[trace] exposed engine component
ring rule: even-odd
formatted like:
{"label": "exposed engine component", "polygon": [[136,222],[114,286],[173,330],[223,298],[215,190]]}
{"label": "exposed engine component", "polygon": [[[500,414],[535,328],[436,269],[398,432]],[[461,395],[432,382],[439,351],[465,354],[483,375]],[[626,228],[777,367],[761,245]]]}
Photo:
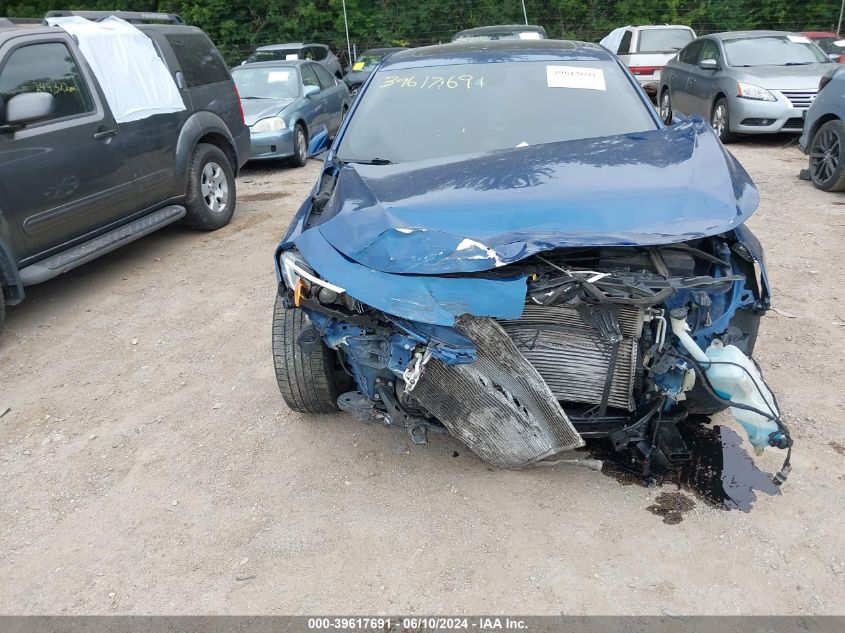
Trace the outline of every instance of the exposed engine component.
{"label": "exposed engine component", "polygon": [[644,312],[641,308],[622,306],[541,306],[527,304],[521,320],[501,322],[519,351],[535,367],[559,401],[603,405],[631,411],[635,409],[633,394],[636,379],[640,337],[642,332]]}
{"label": "exposed engine component", "polygon": [[501,467],[519,467],[527,465],[564,450],[581,447],[584,443],[542,377],[519,351],[502,328],[492,319],[467,316],[460,318],[455,328],[476,344],[476,361],[469,364],[446,364],[433,358],[428,361],[412,396],[447,427],[451,433],[462,441],[484,460]]}

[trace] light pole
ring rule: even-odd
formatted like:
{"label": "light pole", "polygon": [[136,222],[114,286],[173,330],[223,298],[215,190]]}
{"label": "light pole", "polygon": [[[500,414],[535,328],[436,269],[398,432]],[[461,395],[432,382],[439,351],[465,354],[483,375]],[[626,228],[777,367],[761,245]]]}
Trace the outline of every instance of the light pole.
{"label": "light pole", "polygon": [[350,66],[351,66],[353,62],[350,42],[349,35],[347,14],[345,0],[342,0],[343,11],[346,37],[348,53],[348,58]]}
{"label": "light pole", "polygon": [[839,35],[841,29],[843,17],[843,12],[845,12],[845,0],[843,0],[841,6],[838,24],[836,34]]}
{"label": "light pole", "polygon": [[[525,4],[525,0],[522,0],[522,6],[524,17],[525,24],[528,25],[527,13]],[[845,7],[845,0],[843,0],[843,7]],[[841,22],[841,14],[840,16],[840,24]]]}

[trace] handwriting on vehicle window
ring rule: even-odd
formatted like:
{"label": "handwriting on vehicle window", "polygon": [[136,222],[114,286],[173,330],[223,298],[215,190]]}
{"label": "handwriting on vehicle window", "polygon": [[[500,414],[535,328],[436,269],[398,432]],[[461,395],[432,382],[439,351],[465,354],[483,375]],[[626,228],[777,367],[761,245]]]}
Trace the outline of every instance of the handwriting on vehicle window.
{"label": "handwriting on vehicle window", "polygon": [[484,76],[477,77],[472,75],[464,74],[448,76],[427,75],[423,78],[419,79],[415,76],[410,76],[404,77],[393,75],[389,75],[384,78],[379,88],[395,87],[425,89],[425,90],[458,89],[472,90],[484,87]]}

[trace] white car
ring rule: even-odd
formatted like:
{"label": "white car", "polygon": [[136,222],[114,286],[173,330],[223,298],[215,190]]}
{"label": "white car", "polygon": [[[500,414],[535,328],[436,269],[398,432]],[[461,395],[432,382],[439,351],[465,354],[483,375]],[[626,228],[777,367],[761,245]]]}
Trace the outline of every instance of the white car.
{"label": "white car", "polygon": [[600,41],[601,45],[617,55],[629,68],[649,96],[655,99],[662,70],[666,63],[676,55],[678,51],[696,38],[696,34],[690,27],[682,25],[648,25],[646,26],[626,26],[615,29]]}

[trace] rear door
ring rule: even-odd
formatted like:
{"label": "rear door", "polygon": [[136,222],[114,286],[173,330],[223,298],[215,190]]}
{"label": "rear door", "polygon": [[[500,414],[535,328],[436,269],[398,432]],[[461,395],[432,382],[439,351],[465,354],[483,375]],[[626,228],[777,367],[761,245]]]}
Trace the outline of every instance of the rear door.
{"label": "rear door", "polygon": [[339,129],[342,119],[342,110],[344,103],[344,95],[337,79],[322,66],[314,63],[313,68],[317,76],[321,89],[320,97],[326,110],[327,127],[331,136]]}
{"label": "rear door", "polygon": [[0,98],[7,102],[16,95],[31,92],[47,92],[54,96],[56,107],[52,117],[17,130],[0,132],[0,204],[7,219],[21,230],[25,249],[22,259],[37,256],[128,216],[136,208],[134,174],[128,164],[120,132],[86,64],[69,40],[57,34],[9,40],[0,51]]}

